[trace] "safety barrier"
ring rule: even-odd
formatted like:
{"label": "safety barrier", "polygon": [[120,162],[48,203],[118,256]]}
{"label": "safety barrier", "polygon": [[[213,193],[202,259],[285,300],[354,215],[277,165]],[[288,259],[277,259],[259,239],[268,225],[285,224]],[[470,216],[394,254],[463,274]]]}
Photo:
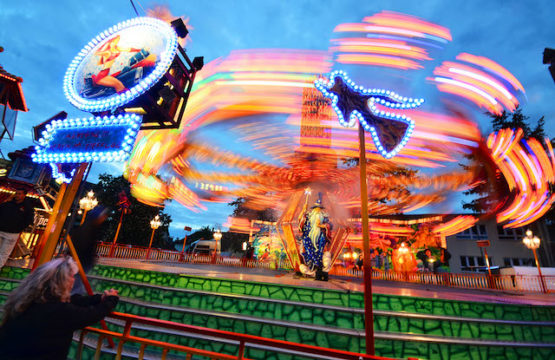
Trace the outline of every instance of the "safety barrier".
{"label": "safety barrier", "polygon": [[[528,292],[543,292],[542,279],[547,292],[555,292],[555,276],[545,276],[541,277],[532,275],[499,275],[417,272],[406,273],[390,271],[385,271],[374,269],[371,276],[375,280],[398,281],[473,289],[491,289]],[[179,262],[199,264],[210,264],[239,267],[269,269],[293,270],[288,259],[277,261],[261,261],[235,257],[189,254],[176,251],[156,249],[150,249],[143,247],[120,245],[112,246],[112,244],[102,243],[97,247],[97,254],[101,257],[111,257],[117,259],[142,259],[161,262]],[[363,278],[363,271],[356,268],[347,268],[341,265],[332,266],[329,274],[338,276]]]}
{"label": "safety barrier", "polygon": [[97,247],[97,255],[101,257],[108,257],[124,259],[142,259],[163,262],[180,262],[200,264],[211,264],[251,268],[272,269],[293,270],[288,260],[270,261],[265,261],[249,260],[245,258],[241,258],[217,255],[217,256],[184,253],[175,251],[151,248],[150,251],[145,247],[121,245],[112,246],[112,244],[106,243],[100,243]]}
{"label": "safety barrier", "polygon": [[[373,280],[399,281],[433,285],[440,285],[454,287],[473,289],[491,289],[530,292],[543,292],[542,283],[542,278],[547,292],[551,292],[555,291],[555,276],[542,276],[542,277],[531,275],[499,275],[477,274],[442,273],[422,272],[413,272],[405,273],[399,272],[378,270],[374,269],[371,276]],[[363,277],[363,271],[355,268],[346,268],[342,266],[334,266],[329,273],[332,275],[348,277]]]}
{"label": "safety barrier", "polygon": [[[122,358],[125,343],[134,343],[140,345],[138,360],[144,359],[146,347],[162,349],[162,360],[167,357],[169,351],[185,354],[187,359],[191,359],[193,355],[202,356],[211,359],[247,359],[244,354],[248,348],[255,348],[277,353],[293,354],[307,358],[325,358],[361,360],[365,359],[382,360],[393,360],[388,358],[308,345],[219,330],[201,327],[127,314],[114,312],[108,317],[124,321],[123,332],[112,331],[89,327],[82,330],[77,351],[77,359],[81,359],[84,346],[85,336],[89,333],[94,333],[98,336],[95,349],[95,359],[99,359],[102,351],[103,340],[110,337],[117,343],[117,347],[115,359],[118,360]],[[227,343],[232,342],[237,346],[237,354],[233,355],[204,350],[131,335],[132,328],[138,324],[180,332],[209,338],[214,341],[219,341]],[[408,360],[417,360],[412,357]]]}

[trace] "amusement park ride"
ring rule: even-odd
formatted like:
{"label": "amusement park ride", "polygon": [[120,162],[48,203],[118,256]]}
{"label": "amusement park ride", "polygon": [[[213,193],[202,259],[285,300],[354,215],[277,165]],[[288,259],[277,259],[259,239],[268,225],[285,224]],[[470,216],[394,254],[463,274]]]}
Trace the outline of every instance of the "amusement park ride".
{"label": "amusement park ride", "polygon": [[62,228],[54,224],[64,224],[68,212],[90,163],[94,161],[109,162],[126,161],[133,147],[139,130],[179,128],[196,73],[203,67],[203,59],[198,57],[191,61],[177,40],[186,37],[189,32],[181,19],[174,20],[171,25],[158,19],[145,17],[132,19],[118,24],[103,32],[88,43],[77,55],[69,66],[64,81],[64,92],[71,103],[79,109],[92,113],[93,117],[78,119],[67,119],[67,114],[63,112],[36,127],[35,132],[40,134],[33,160],[38,163],[50,164],[54,177],[63,182],[52,216],[38,245],[40,253],[36,266],[47,261],[51,258]]}
{"label": "amusement park ride", "polygon": [[[370,66],[408,72],[423,69],[432,52],[452,40],[449,29],[409,16],[384,11],[357,23],[337,25],[335,32],[339,34],[328,51],[240,50],[204,65],[200,57],[191,61],[176,40],[188,34],[182,22],[165,23],[151,18],[135,18],[108,29],[84,47],[69,66],[64,82],[64,92],[73,105],[95,116],[84,119],[54,119],[45,126],[33,160],[51,164],[54,173],[69,183],[56,205],[45,234],[38,265],[51,257],[61,230],[53,225],[64,221],[89,161],[128,161],[125,175],[132,185],[132,195],[144,203],[159,207],[171,198],[194,212],[206,209],[204,202],[227,202],[238,197],[246,199],[245,205],[257,210],[273,208],[281,215],[275,226],[293,269],[322,279],[348,242],[362,242],[365,259],[370,259],[370,248],[380,247],[380,236],[406,238],[413,230],[409,221],[393,221],[390,217],[444,202],[451,193],[463,191],[484,183],[504,182],[505,193],[489,195],[493,204],[488,214],[506,227],[523,227],[544,216],[555,198],[550,190],[555,182],[555,158],[549,140],[524,139],[522,129],[503,130],[484,138],[463,108],[472,107],[498,114],[516,109],[523,87],[511,73],[488,58],[463,53],[435,68],[427,80],[437,87],[438,99],[456,99],[457,107],[425,106],[423,99],[404,97],[410,90],[387,90],[388,79],[370,79],[360,74]],[[419,246],[444,246],[445,237],[473,226],[480,218],[473,215],[443,215],[419,219],[428,232],[418,241]],[[365,260],[366,330],[372,332],[370,264]],[[454,166],[466,155],[482,161],[465,169]],[[205,134],[226,131],[226,141],[218,141]],[[356,68],[352,81],[341,68]],[[373,346],[367,342],[367,351],[373,353]],[[408,247],[409,242],[399,242],[399,247]],[[249,156],[243,150],[250,147]]]}

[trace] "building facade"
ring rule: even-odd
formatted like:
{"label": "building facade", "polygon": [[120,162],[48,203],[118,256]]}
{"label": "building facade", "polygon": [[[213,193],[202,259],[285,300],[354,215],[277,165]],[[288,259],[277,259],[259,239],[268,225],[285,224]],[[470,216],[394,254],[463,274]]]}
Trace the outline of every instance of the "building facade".
{"label": "building facade", "polygon": [[[447,249],[451,255],[450,268],[452,273],[486,272],[485,252],[487,252],[490,266],[495,274],[498,268],[518,266],[535,266],[533,253],[521,242],[528,228],[506,229],[496,223],[495,219],[481,221],[472,227],[462,232],[446,238]],[[542,267],[553,266],[552,244],[550,235],[544,222],[540,221],[530,228],[542,240],[538,253],[539,260]],[[484,248],[477,246],[479,240],[489,240],[490,245]]]}

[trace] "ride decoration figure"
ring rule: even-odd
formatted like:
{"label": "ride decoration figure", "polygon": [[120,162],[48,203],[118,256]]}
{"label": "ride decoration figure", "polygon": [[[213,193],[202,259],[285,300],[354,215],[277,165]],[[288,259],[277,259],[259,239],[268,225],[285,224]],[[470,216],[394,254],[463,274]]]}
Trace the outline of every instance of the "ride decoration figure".
{"label": "ride decoration figure", "polygon": [[327,281],[331,258],[329,252],[325,252],[326,247],[331,241],[331,235],[332,225],[329,221],[328,215],[324,210],[322,203],[322,194],[318,192],[318,199],[309,212],[307,208],[308,202],[308,194],[299,219],[299,230],[301,233],[301,241],[303,249],[302,256],[305,262],[300,266],[300,270],[303,274],[312,276],[315,275],[316,280],[320,280]]}
{"label": "ride decoration figure", "polygon": [[117,209],[124,214],[127,214],[131,212],[130,207],[131,207],[131,203],[125,191],[122,190],[118,195],[118,201],[116,204]]}
{"label": "ride decoration figure", "polygon": [[[102,69],[96,74],[90,74],[90,78],[85,78],[85,87],[81,95],[87,98],[96,98],[100,96],[106,96],[114,92],[121,93],[127,90],[148,74],[141,69],[152,69],[156,64],[157,56],[146,49],[130,48],[122,47],[119,45],[120,39],[120,35],[116,35],[100,47],[94,54],[98,59],[97,65]],[[120,57],[123,52],[134,53],[132,57],[123,59]],[[116,65],[114,71],[114,64],[117,60],[125,63]],[[105,89],[112,89],[112,91],[105,91]],[[137,74],[135,70],[139,71]]]}

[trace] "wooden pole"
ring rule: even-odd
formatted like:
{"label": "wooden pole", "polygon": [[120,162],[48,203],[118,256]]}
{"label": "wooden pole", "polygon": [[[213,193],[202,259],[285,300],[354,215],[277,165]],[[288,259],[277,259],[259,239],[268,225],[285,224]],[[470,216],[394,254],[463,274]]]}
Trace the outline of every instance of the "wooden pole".
{"label": "wooden pole", "polygon": [[114,239],[111,247],[109,256],[112,257],[114,252],[114,248],[116,244],[119,234],[122,223],[122,221],[124,213],[124,209],[122,209],[118,225]]}
{"label": "wooden pole", "polygon": [[85,208],[84,210],[80,224],[81,226],[84,222],[87,214],[87,210]]}
{"label": "wooden pole", "polygon": [[153,239],[155,232],[156,229],[154,228],[153,227],[150,240],[147,252],[145,258],[146,259],[148,259],[150,253],[153,240]]}
{"label": "wooden pole", "polygon": [[[79,274],[85,288],[87,292],[91,297],[94,293],[83,268],[81,262],[75,249],[74,245],[70,236],[68,235],[66,238],[66,242],[70,251],[72,257],[77,265]],[[108,336],[108,341],[111,349],[115,347],[114,341],[111,336]],[[100,320],[101,326],[104,330],[108,330],[107,326],[104,320]]]}
{"label": "wooden pole", "polygon": [[532,249],[534,256],[536,265],[538,270],[539,278],[542,290],[543,293],[547,293],[547,289],[546,286],[541,270],[538,259],[537,255],[536,250],[537,249],[533,248]]}
{"label": "wooden pole", "polygon": [[181,250],[182,255],[184,254],[184,250],[186,245],[187,236],[186,233],[184,238],[182,252]]}
{"label": "wooden pole", "polygon": [[487,264],[488,273],[490,277],[492,276],[491,272],[490,265],[488,257],[487,250],[488,249],[484,248],[485,258],[486,266]]}
{"label": "wooden pole", "polygon": [[33,266],[33,269],[51,260],[53,256],[65,222],[68,214],[74,201],[84,175],[89,163],[81,163],[70,184],[68,185],[63,184],[60,191],[52,212],[50,216],[49,221],[40,241],[41,247],[40,252]]}
{"label": "wooden pole", "polygon": [[370,355],[374,355],[375,351],[374,342],[373,314],[372,293],[372,270],[370,262],[369,228],[368,219],[368,201],[366,177],[366,168],[365,141],[364,130],[359,122],[358,126],[359,140],[359,155],[361,202],[361,216],[363,243],[363,255],[364,253],[363,266],[364,296],[365,308],[365,334],[366,354]]}

